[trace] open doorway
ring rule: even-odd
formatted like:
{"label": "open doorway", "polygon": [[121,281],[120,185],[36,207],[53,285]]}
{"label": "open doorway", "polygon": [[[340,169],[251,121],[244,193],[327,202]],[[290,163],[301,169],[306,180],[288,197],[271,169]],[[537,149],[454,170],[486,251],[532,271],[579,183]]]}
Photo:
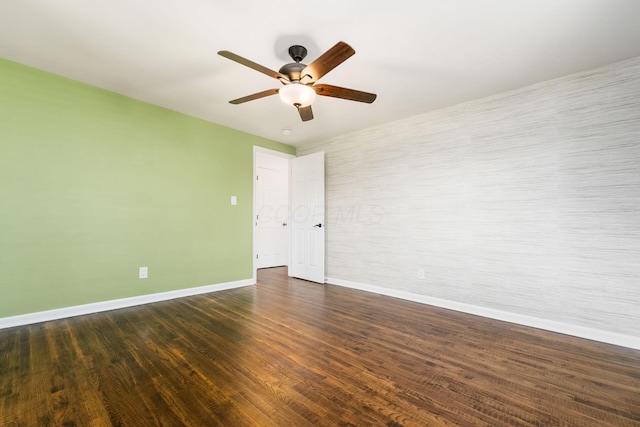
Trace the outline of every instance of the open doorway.
{"label": "open doorway", "polygon": [[254,273],[257,269],[281,266],[288,266],[290,257],[289,252],[289,164],[289,159],[294,156],[254,146]]}

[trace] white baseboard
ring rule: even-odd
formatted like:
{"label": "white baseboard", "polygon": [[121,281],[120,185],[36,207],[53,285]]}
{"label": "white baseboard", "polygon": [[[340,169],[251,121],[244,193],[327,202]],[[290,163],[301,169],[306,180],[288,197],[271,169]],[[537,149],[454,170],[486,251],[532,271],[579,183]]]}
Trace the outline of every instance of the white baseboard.
{"label": "white baseboard", "polygon": [[365,284],[334,278],[327,278],[326,283],[403,299],[424,304],[480,316],[516,324],[522,325],[606,343],[640,350],[640,337],[637,337],[554,321],[478,306],[430,297],[422,295]]}
{"label": "white baseboard", "polygon": [[8,317],[0,318],[0,329],[31,324],[88,314],[147,304],[200,294],[214,292],[253,285],[257,282],[251,278],[243,280],[177,290],[107,301],[50,310]]}

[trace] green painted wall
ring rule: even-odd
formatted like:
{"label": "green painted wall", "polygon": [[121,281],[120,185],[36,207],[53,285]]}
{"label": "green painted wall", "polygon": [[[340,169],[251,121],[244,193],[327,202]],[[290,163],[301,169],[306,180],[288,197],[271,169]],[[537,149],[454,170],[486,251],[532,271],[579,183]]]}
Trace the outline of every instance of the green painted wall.
{"label": "green painted wall", "polygon": [[[252,278],[252,163],[254,144],[293,154],[294,148],[155,106],[12,62],[0,59],[0,317],[4,317],[88,303]],[[138,280],[139,266],[149,266],[149,280]],[[238,196],[238,206],[230,206],[230,195]]]}

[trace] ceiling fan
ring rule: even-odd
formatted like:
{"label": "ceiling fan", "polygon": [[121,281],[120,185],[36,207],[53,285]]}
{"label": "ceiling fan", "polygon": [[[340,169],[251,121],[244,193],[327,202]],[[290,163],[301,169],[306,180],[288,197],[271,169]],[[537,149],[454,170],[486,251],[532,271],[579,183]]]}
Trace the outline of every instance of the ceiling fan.
{"label": "ceiling fan", "polygon": [[332,97],[367,103],[372,103],[376,98],[376,94],[325,84],[315,84],[318,80],[350,57],[355,54],[355,49],[343,42],[339,42],[308,65],[301,63],[307,54],[307,49],[299,45],[289,47],[288,53],[295,62],[286,64],[277,72],[228,51],[219,51],[217,54],[279,80],[284,85],[279,88],[270,89],[230,101],[231,104],[239,104],[272,95],[278,94],[284,102],[297,108],[302,121],[308,121],[314,118],[311,106],[317,95]]}

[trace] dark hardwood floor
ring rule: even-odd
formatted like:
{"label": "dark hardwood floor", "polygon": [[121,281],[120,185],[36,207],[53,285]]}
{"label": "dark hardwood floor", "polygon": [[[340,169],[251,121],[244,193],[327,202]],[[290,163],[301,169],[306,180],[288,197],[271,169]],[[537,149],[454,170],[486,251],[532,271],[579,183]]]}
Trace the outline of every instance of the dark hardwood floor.
{"label": "dark hardwood floor", "polygon": [[640,426],[640,352],[330,285],[320,285],[288,278],[284,268],[259,271],[258,285],[188,298],[28,326],[0,330],[0,426],[327,426]]}

